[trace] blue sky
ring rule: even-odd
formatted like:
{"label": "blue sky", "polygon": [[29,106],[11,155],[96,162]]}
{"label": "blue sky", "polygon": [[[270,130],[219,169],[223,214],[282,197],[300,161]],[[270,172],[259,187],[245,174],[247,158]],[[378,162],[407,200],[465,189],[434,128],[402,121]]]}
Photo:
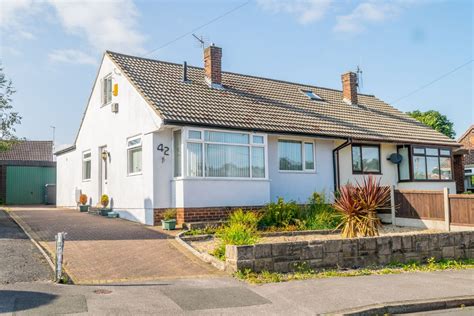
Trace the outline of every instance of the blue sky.
{"label": "blue sky", "polygon": [[[223,70],[341,89],[340,74],[360,66],[363,71],[362,93],[374,94],[383,101],[392,102],[473,59],[473,4],[470,0],[432,1],[395,0],[391,1],[308,0],[292,1],[254,0],[194,33],[223,48]],[[236,7],[247,1],[146,1],[142,0],[92,1],[63,1],[1,0],[0,5],[0,58],[7,76],[11,78],[18,92],[14,96],[14,107],[24,117],[17,135],[31,139],[52,139],[52,126],[56,126],[56,144],[72,143],[84,111],[103,51],[108,49],[125,53],[141,55],[161,46]],[[449,117],[454,123],[458,137],[474,120],[473,62],[395,104],[402,111],[436,109]],[[147,57],[180,63],[185,60],[192,65],[202,66],[202,51],[190,34],[147,56]]]}

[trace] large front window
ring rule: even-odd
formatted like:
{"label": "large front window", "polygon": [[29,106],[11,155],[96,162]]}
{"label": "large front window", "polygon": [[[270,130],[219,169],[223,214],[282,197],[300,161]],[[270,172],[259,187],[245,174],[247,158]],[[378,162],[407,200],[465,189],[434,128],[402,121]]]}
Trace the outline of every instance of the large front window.
{"label": "large front window", "polygon": [[445,149],[425,147],[413,147],[413,174],[414,180],[452,180],[451,163],[451,152],[449,149]]}
{"label": "large front window", "polygon": [[402,156],[402,160],[398,167],[400,181],[447,181],[452,180],[451,155],[451,150],[447,148],[413,146],[398,146],[398,153]]}
{"label": "large front window", "polygon": [[[265,137],[262,135],[256,135],[248,133],[228,132],[224,132],[208,130],[192,130],[187,130],[186,141],[186,176],[191,177],[232,178],[265,178]],[[175,155],[175,159],[179,159]]]}

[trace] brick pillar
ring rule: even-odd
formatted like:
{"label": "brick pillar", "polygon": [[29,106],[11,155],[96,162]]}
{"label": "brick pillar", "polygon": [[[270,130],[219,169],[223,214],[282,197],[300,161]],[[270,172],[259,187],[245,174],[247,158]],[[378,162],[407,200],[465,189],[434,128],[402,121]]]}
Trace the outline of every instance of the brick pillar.
{"label": "brick pillar", "polygon": [[349,103],[354,105],[358,104],[357,85],[357,74],[353,72],[347,72],[341,76],[343,89],[343,99]]}
{"label": "brick pillar", "polygon": [[453,179],[455,180],[456,186],[456,191],[457,193],[461,193],[465,191],[464,182],[464,155],[460,154],[462,155],[454,155],[453,158]]}

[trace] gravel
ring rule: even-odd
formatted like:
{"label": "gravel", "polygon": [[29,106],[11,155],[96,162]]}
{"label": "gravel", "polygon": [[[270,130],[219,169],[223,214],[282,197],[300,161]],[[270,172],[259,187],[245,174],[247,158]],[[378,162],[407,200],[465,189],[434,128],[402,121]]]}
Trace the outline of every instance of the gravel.
{"label": "gravel", "polygon": [[42,281],[51,280],[53,276],[52,271],[47,262],[41,253],[29,239],[19,226],[11,219],[7,212],[0,210],[0,284],[10,284],[20,282]]}

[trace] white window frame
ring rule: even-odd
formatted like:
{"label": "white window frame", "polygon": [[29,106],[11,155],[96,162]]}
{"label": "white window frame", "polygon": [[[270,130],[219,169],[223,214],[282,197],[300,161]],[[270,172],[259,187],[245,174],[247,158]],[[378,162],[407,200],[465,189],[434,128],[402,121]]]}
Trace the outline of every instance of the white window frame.
{"label": "white window frame", "polygon": [[[111,103],[112,103],[113,95],[113,86],[112,73],[108,73],[110,74],[105,75],[102,80],[101,83],[101,107],[105,106]],[[109,78],[111,82],[110,87],[110,100],[107,100],[108,98],[107,92],[105,91],[106,85],[106,80],[109,80]]]}
{"label": "white window frame", "polygon": [[[127,138],[126,143],[126,149],[127,161],[126,170],[127,176],[132,176],[141,175],[143,170],[143,142],[142,135],[138,135]],[[134,149],[140,147],[142,152],[141,170],[138,172],[130,172],[129,168],[130,166],[130,150]],[[133,141],[138,139],[141,141],[137,144],[131,145],[129,145],[129,142]]]}
{"label": "white window frame", "polygon": [[[316,141],[305,138],[282,137],[277,138],[277,151],[278,159],[277,161],[278,165],[278,169],[280,173],[317,173],[317,169],[316,164],[317,164],[316,157]],[[284,170],[280,169],[279,141],[296,141],[301,143],[302,149],[302,170]],[[313,161],[314,165],[313,169],[307,169],[306,166],[306,160],[305,145],[306,143],[314,145],[313,146]]]}
{"label": "white window frame", "polygon": [[[82,165],[81,171],[82,169],[82,175],[81,177],[83,182],[90,182],[92,177],[92,155],[91,150],[86,150],[82,152],[82,157],[81,161]],[[90,162],[90,173],[89,178],[85,178],[85,164],[86,162]],[[86,153],[87,154],[89,154],[89,157],[85,158]]]}
{"label": "white window frame", "polygon": [[[182,165],[182,173],[181,177],[174,177],[174,179],[199,179],[206,180],[204,179],[219,180],[233,180],[256,181],[268,180],[269,169],[268,166],[268,155],[267,136],[266,134],[242,131],[235,131],[207,128],[184,127],[181,134],[182,140],[182,157],[181,161]],[[245,146],[249,147],[249,177],[214,177],[206,176],[206,157],[205,144],[215,144],[235,146]],[[201,144],[202,158],[202,176],[188,176],[188,155],[187,144],[189,143],[196,143]],[[205,131],[212,132],[219,132],[241,134],[247,134],[249,137],[249,144],[231,143],[205,141]],[[265,172],[264,177],[259,178],[253,177],[252,170],[252,147],[257,147],[264,148],[264,164]],[[201,132],[201,138],[199,139],[189,138],[190,131],[197,131]],[[253,136],[263,136],[263,143],[253,143]]]}

